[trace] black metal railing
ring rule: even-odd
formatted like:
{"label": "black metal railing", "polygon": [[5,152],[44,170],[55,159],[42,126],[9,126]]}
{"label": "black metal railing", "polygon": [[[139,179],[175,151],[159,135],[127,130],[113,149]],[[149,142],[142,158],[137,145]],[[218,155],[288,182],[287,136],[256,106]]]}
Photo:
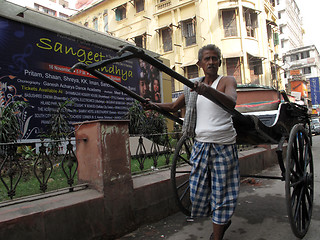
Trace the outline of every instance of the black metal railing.
{"label": "black metal railing", "polygon": [[169,133],[140,135],[130,135],[131,155],[131,162],[132,174],[135,174],[160,168],[169,167],[171,164],[172,156],[177,142],[181,136],[181,133],[177,132],[173,132]]}
{"label": "black metal railing", "polygon": [[[69,139],[67,140],[42,140],[37,142],[19,143],[1,143],[0,146],[0,202],[19,196],[31,195],[38,193],[44,193],[50,190],[55,190],[61,188],[67,187],[69,192],[73,192],[77,179],[78,160],[73,149],[75,140]],[[52,149],[57,148],[62,144],[65,144],[66,150],[59,154],[59,149]],[[18,188],[21,193],[17,194]],[[35,146],[39,146],[37,151]],[[50,189],[47,187],[51,185]]]}
{"label": "black metal railing", "polygon": [[[55,141],[42,139],[41,141],[29,143],[0,143],[0,207],[8,200],[15,198],[32,195],[40,193],[45,193],[49,191],[62,189],[71,193],[75,188],[80,189],[88,188],[88,184],[78,184],[77,172],[78,168],[78,161],[74,151],[75,145],[75,140],[70,139],[66,140],[57,140]],[[160,134],[136,135],[130,135],[131,165],[132,175],[139,174],[145,172],[151,172],[159,169],[171,167],[173,155],[178,141],[183,134],[180,132],[170,132],[172,133]],[[252,146],[242,145],[238,145],[239,151],[246,150],[254,147]],[[63,143],[65,146],[65,150],[59,154],[59,149],[53,149],[58,147]],[[78,142],[86,139],[77,139]]]}
{"label": "black metal railing", "polygon": [[[156,169],[163,168],[167,168],[171,167],[172,162],[173,154],[175,150],[176,144],[182,135],[182,132],[172,132],[170,133],[155,134],[141,135],[130,135],[131,149],[131,167],[133,175],[145,172],[152,171]],[[243,151],[251,149],[255,147],[251,145],[237,145],[238,151]]]}

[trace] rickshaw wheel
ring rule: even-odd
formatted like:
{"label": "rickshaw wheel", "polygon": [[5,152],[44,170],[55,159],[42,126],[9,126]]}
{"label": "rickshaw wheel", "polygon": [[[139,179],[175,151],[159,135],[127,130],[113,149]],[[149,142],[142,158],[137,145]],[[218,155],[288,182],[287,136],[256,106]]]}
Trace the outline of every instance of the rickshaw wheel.
{"label": "rickshaw wheel", "polygon": [[306,126],[306,130],[308,134],[310,143],[310,146],[312,146],[312,132],[310,122],[308,123],[306,123],[305,128]]}
{"label": "rickshaw wheel", "polygon": [[296,237],[303,238],[308,230],[311,220],[313,206],[314,186],[314,180],[312,151],[308,134],[302,124],[297,124],[292,129],[290,133],[288,144],[286,162],[286,175],[285,184],[286,192],[287,212],[292,230]]}
{"label": "rickshaw wheel", "polygon": [[177,204],[180,209],[185,215],[190,216],[191,205],[190,198],[189,176],[191,171],[191,166],[190,159],[193,142],[193,140],[189,138],[185,137],[181,137],[176,146],[173,157],[171,171],[171,181],[174,194],[175,198],[176,198]]}

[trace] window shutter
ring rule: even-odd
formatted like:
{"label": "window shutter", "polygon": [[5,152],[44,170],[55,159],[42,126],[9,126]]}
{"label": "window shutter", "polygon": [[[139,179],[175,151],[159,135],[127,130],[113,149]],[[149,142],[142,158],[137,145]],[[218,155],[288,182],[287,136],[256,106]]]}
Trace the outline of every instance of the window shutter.
{"label": "window shutter", "polygon": [[256,64],[254,67],[254,73],[255,75],[259,75],[263,74],[262,61],[260,58],[259,60],[257,60],[255,64]]}
{"label": "window shutter", "polygon": [[254,12],[252,12],[251,15],[252,27],[254,28],[258,28],[259,27],[258,22],[258,14]]}
{"label": "window shutter", "polygon": [[274,46],[279,45],[279,34],[278,33],[274,33]]}

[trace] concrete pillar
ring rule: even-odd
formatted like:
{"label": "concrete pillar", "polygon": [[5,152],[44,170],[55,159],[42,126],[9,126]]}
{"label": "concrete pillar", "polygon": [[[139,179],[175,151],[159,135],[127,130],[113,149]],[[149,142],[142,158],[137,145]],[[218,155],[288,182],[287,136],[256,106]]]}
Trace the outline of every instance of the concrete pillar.
{"label": "concrete pillar", "polygon": [[132,204],[133,188],[133,183],[131,173],[131,158],[129,144],[129,138],[128,121],[99,120],[75,124],[77,144],[77,150],[76,152],[79,163],[78,176],[79,182],[87,182],[92,188],[96,189],[104,194],[104,210],[106,222],[105,225],[107,229],[107,237],[116,237],[116,233],[123,232],[124,227],[131,231],[134,225],[134,216]]}

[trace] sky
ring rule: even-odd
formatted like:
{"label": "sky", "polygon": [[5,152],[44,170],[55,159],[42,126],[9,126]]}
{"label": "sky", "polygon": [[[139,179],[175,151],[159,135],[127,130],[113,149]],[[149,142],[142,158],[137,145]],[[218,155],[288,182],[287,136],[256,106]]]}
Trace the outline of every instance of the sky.
{"label": "sky", "polygon": [[304,30],[305,28],[304,43],[306,45],[312,45],[314,44],[317,48],[317,49],[320,53],[320,28],[319,24],[320,24],[319,18],[320,2],[319,0],[296,0],[296,2],[299,8],[300,8],[300,12],[302,17],[303,25]]}

